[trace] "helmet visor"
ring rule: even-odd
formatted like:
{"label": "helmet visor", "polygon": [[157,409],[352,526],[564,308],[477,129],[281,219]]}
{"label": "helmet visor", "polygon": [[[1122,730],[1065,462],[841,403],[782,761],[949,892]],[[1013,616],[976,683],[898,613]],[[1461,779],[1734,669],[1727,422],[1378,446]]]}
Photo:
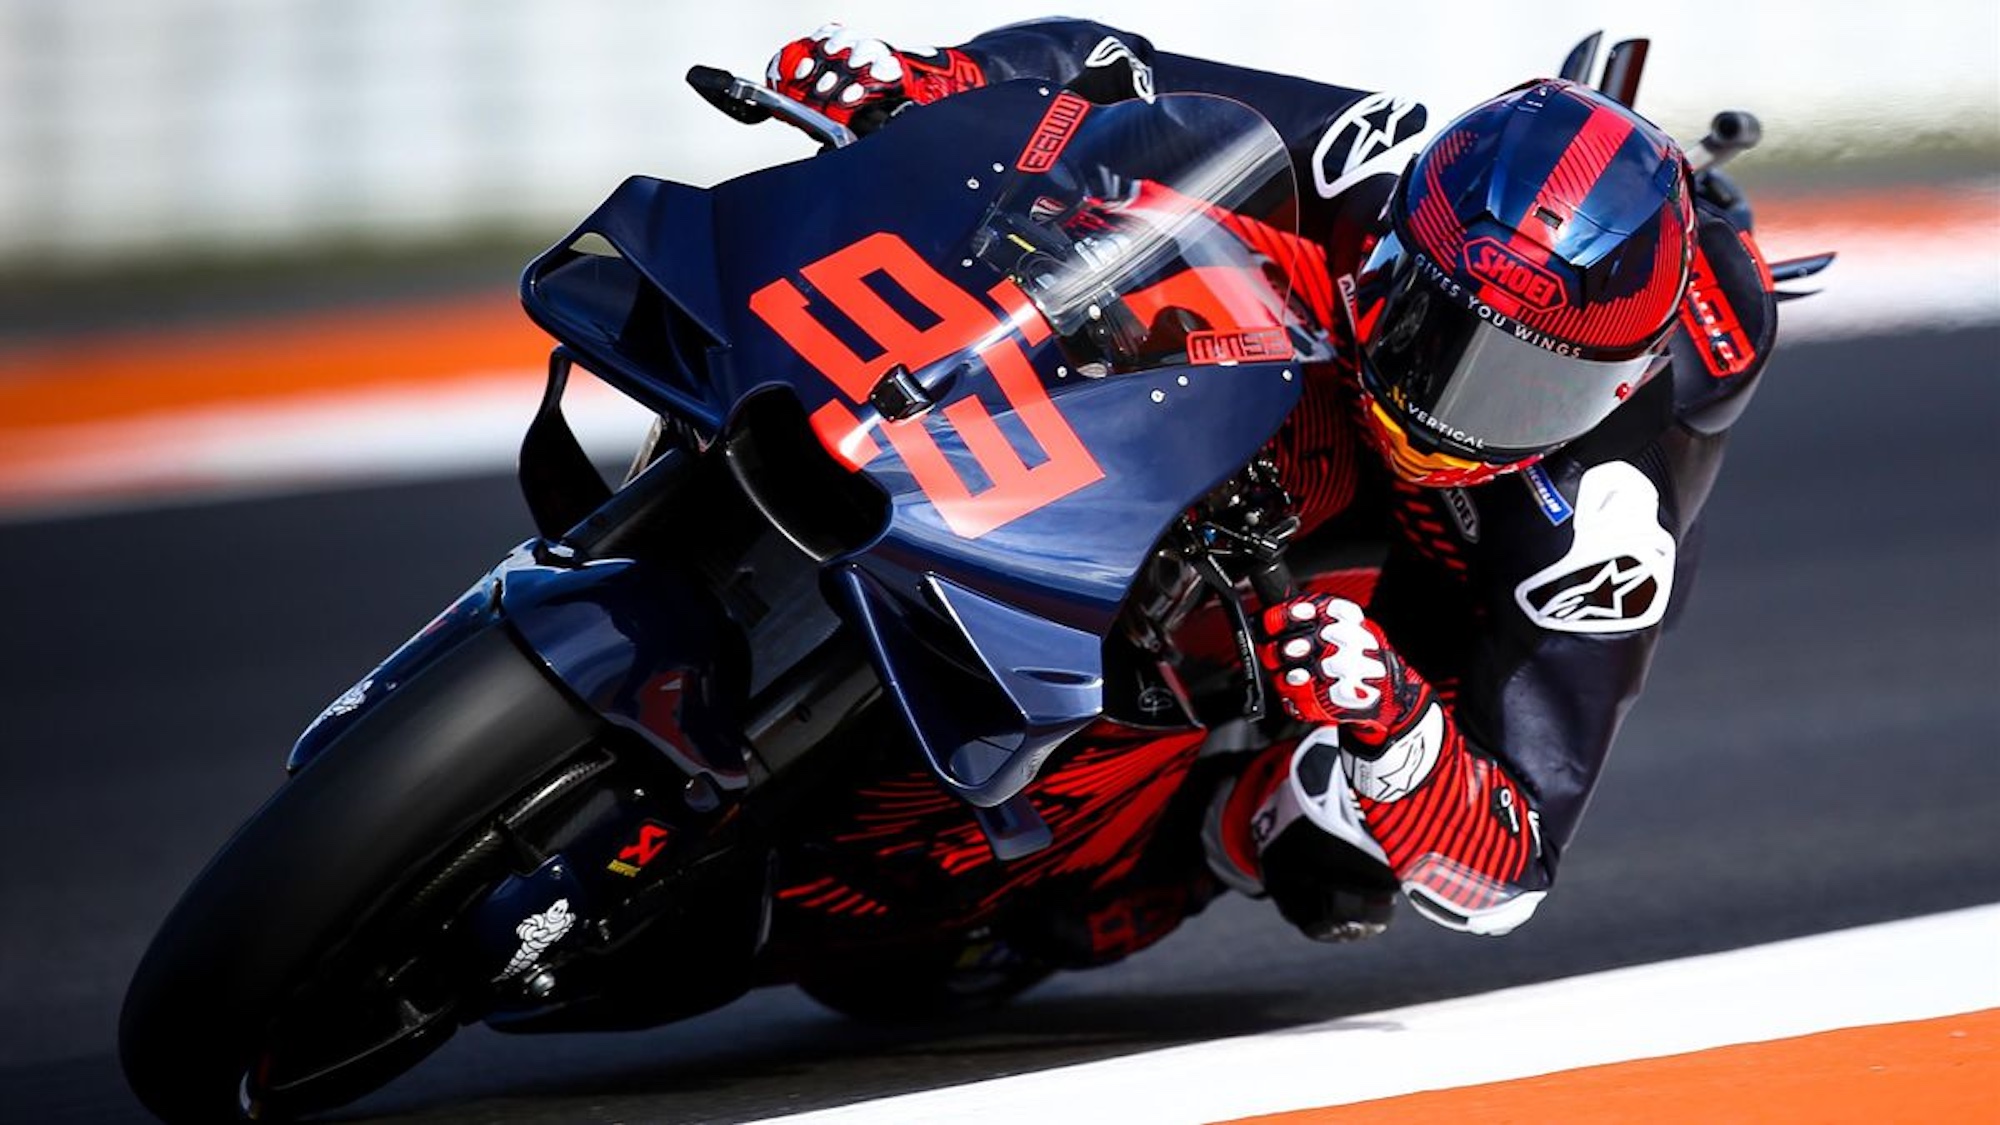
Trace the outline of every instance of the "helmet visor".
{"label": "helmet visor", "polygon": [[1576,350],[1492,308],[1418,251],[1406,250],[1393,232],[1383,236],[1357,282],[1363,384],[1420,447],[1496,464],[1515,462],[1544,452],[1584,434],[1611,413],[1654,370],[1660,355],[1650,350],[1626,359],[1587,359]]}

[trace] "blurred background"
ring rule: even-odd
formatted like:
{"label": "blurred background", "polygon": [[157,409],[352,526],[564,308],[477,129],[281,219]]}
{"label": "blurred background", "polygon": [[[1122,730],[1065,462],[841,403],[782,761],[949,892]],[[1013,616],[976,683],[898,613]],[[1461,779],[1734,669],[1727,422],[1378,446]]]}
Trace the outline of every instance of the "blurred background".
{"label": "blurred background", "polygon": [[[8,1120],[133,1120],[111,1050],[117,1005],[137,954],[182,886],[280,776],[285,747],[312,715],[530,530],[507,471],[537,397],[549,341],[521,315],[513,287],[520,268],[633,172],[704,184],[812,152],[800,135],[726,121],[681,82],[696,62],[756,75],[779,45],[833,18],[902,46],[958,43],[998,23],[1050,14],[1041,4],[838,0],[729,4],[650,0],[0,0],[0,637],[0,1095]],[[1819,4],[1361,3],[1166,4],[1100,0],[1070,10],[1151,38],[1158,48],[1423,99],[1437,121],[1524,78],[1549,74],[1584,34],[1653,39],[1638,108],[1689,142],[1725,107],[1759,113],[1767,140],[1730,169],[1752,192],[1767,257],[1840,251],[1820,296],[1784,307],[1780,350],[1715,494],[1701,594],[1663,655],[1545,917],[1504,943],[1475,943],[1406,923],[1382,943],[1333,953],[1299,940],[1264,906],[1233,898],[1129,964],[1061,980],[977,1034],[853,1032],[790,993],[761,995],[685,1029],[544,1043],[473,1033],[366,1111],[456,1121],[471,1099],[496,1097],[479,1120],[721,1120],[1403,1003],[2000,899],[2000,504],[2000,326],[2000,5],[1988,0],[1823,0]],[[609,460],[637,437],[646,415],[587,379],[568,400],[573,421]]]}
{"label": "blurred background", "polygon": [[[677,0],[92,0],[0,0],[0,510],[44,513],[187,490],[256,490],[300,482],[389,478],[505,465],[541,341],[504,295],[523,261],[564,232],[628,173],[706,184],[811,151],[788,129],[742,127],[708,109],[681,80],[696,62],[758,75],[775,47],[833,17],[902,45],[949,44],[1046,9],[1010,0],[969,10],[898,0],[712,6]],[[1840,285],[1786,318],[1794,335],[1854,334],[1908,321],[1962,324],[2000,316],[2000,7],[1985,0],[1834,0],[1804,9],[1789,5],[1617,7],[1552,1],[1524,21],[1470,0],[1426,4],[1419,19],[1403,6],[1272,1],[1247,18],[1217,9],[1104,0],[1083,14],[1151,37],[1160,48],[1424,99],[1439,122],[1485,96],[1555,68],[1571,43],[1593,30],[1653,39],[1639,108],[1690,142],[1719,108],[1749,108],[1763,117],[1766,144],[1734,169],[1757,196],[1772,257],[1838,246],[1845,255]],[[644,419],[607,395],[583,391],[576,405],[587,442],[613,452]],[[202,332],[249,321],[270,333],[255,345]]]}
{"label": "blurred background", "polygon": [[[680,76],[697,61],[758,74],[774,46],[833,17],[901,44],[961,42],[983,28],[1048,10],[1014,2],[963,7],[890,0],[719,5],[673,0],[327,0],[0,0],[0,261],[10,265],[98,263],[195,250],[249,255],[358,242],[391,247],[499,231],[520,238],[561,227],[626,173],[643,172],[705,183],[800,153],[792,138],[728,126],[683,88]],[[1740,106],[1762,114],[1769,139],[1759,163],[1935,164],[2000,151],[2000,8],[1983,0],[1835,0],[1810,6],[1537,4],[1533,20],[1507,18],[1498,6],[1455,0],[1424,5],[1420,22],[1402,5],[1279,1],[1258,5],[1251,19],[1192,6],[1102,0],[1074,13],[1150,36],[1158,47],[1370,89],[1396,89],[1449,114],[1516,81],[1553,70],[1570,43],[1615,15],[1610,39],[1643,34],[1654,40],[1640,107],[1679,136],[1697,137],[1715,109]]]}

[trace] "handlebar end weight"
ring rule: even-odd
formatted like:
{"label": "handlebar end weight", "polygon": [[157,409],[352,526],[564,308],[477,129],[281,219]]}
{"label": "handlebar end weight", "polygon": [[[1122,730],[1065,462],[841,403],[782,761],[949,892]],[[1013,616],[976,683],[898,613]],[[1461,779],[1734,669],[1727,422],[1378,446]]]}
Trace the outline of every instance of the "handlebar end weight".
{"label": "handlebar end weight", "polygon": [[703,99],[732,118],[746,124],[758,124],[772,116],[768,110],[741,96],[737,91],[742,81],[726,70],[695,64],[688,71],[684,79]]}

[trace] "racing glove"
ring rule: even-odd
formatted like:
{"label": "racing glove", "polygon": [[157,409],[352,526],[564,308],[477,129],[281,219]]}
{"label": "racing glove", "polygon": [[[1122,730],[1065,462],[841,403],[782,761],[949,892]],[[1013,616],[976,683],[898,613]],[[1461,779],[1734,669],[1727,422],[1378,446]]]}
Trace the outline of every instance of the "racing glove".
{"label": "racing glove", "polygon": [[910,104],[926,104],[985,83],[981,68],[961,51],[920,48],[900,53],[881,40],[865,37],[831,22],[782,48],[770,61],[766,76],[769,88],[817,110],[860,133],[869,134]]}
{"label": "racing glove", "polygon": [[1258,654],[1286,710],[1295,718],[1317,725],[1342,725],[1362,744],[1378,747],[1409,729],[1432,696],[1428,685],[1402,662],[1376,625],[1350,600],[1325,596],[1307,596],[1267,608],[1262,622],[1266,639]]}
{"label": "racing glove", "polygon": [[1482,934],[1504,934],[1527,919],[1545,893],[1526,884],[1540,849],[1538,820],[1523,789],[1498,762],[1472,748],[1429,684],[1399,656],[1378,627],[1350,600],[1310,595],[1268,609],[1259,656],[1287,710],[1304,721],[1323,725],[1294,750],[1288,775],[1250,815],[1269,821],[1259,848],[1264,883],[1276,899],[1284,833],[1316,829],[1382,861],[1419,912],[1451,928]]}

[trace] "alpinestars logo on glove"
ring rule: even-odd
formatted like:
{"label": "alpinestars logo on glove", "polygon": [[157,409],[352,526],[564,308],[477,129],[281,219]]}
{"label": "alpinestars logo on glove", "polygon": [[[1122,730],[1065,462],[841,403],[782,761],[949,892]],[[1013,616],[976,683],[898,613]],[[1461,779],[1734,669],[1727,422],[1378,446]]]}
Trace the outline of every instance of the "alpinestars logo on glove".
{"label": "alpinestars logo on glove", "polygon": [[1437,703],[1432,703],[1412,729],[1372,760],[1350,756],[1344,761],[1348,779],[1360,795],[1379,802],[1393,802],[1403,799],[1419,788],[1435,769],[1445,741],[1444,715]]}

